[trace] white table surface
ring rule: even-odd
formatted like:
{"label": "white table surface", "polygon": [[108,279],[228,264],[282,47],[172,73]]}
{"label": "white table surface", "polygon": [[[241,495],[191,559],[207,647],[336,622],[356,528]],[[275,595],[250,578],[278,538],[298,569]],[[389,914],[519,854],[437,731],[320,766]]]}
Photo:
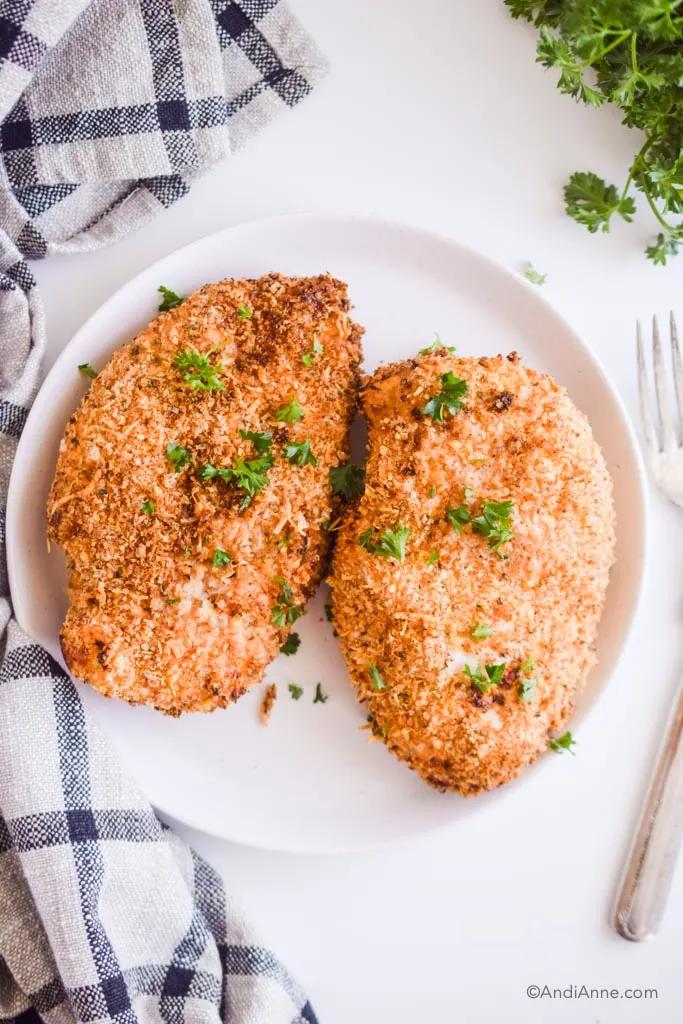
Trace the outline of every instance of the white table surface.
{"label": "white table surface", "polygon": [[[648,945],[628,944],[609,928],[608,913],[617,876],[683,662],[683,515],[652,493],[649,566],[641,607],[617,674],[580,733],[576,758],[565,756],[461,827],[379,853],[352,857],[296,857],[253,851],[179,829],[224,874],[228,888],[238,896],[267,939],[304,983],[323,1024],[406,1024],[416,1022],[571,1022],[575,1024],[665,1024],[683,1019],[683,868],[679,871],[660,936]],[[512,21],[499,0],[291,0],[331,60],[332,73],[307,101],[281,118],[243,152],[196,183],[192,193],[139,234],[98,254],[53,260],[36,267],[49,319],[49,363],[88,315],[130,276],[169,251],[220,227],[274,213],[309,210],[372,213],[436,229],[478,247],[511,267],[529,259],[549,275],[544,292],[600,354],[633,416],[637,415],[633,321],[677,303],[683,317],[683,255],[667,269],[652,267],[641,253],[653,229],[649,216],[629,227],[617,223],[610,235],[591,236],[562,213],[561,186],[571,170],[588,168],[621,182],[637,141],[612,110],[591,111],[560,95],[534,59],[534,34],[528,25]],[[524,991],[530,986],[658,989],[658,1000],[528,999]]]}

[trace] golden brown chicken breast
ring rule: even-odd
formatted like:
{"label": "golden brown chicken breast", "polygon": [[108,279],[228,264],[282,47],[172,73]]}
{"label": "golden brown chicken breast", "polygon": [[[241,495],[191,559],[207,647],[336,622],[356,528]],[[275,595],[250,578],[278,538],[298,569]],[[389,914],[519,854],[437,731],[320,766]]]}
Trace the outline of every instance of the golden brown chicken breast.
{"label": "golden brown chicken breast", "polygon": [[66,427],[48,506],[48,537],[67,552],[70,568],[70,606],[60,639],[69,670],[104,694],[174,713],[223,707],[260,680],[321,577],[328,548],[327,522],[335,510],[328,471],[346,457],[349,425],[356,406],[361,330],[350,320],[346,285],[328,276],[297,279],[272,274],[257,280],[228,281],[206,286],[152,322],[135,340],[116,353],[98,376]]}
{"label": "golden brown chicken breast", "polygon": [[365,387],[362,404],[370,429],[365,495],[349,511],[339,533],[331,577],[334,621],[359,699],[367,702],[374,734],[436,789],[476,794],[512,779],[547,747],[549,736],[563,729],[594,658],[593,645],[614,552],[614,517],[610,476],[586,419],[551,377],[523,367],[516,356],[477,359],[453,357],[446,349],[380,369]]}

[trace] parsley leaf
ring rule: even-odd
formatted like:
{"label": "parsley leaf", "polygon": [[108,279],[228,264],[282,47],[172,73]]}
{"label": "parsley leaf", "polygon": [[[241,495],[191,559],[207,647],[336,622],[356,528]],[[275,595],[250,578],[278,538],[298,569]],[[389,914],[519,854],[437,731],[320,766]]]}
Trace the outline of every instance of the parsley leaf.
{"label": "parsley leaf", "polygon": [[158,308],[159,311],[167,311],[179,306],[185,301],[185,297],[179,295],[173,291],[163,286],[159,286],[158,290],[162,295],[162,301]]}
{"label": "parsley leaf", "polygon": [[349,500],[362,494],[364,490],[365,468],[354,465],[349,462],[330,469],[330,480],[333,492],[340,495]]}
{"label": "parsley leaf", "polygon": [[446,346],[442,341],[438,333],[434,331],[435,335],[435,340],[429,345],[419,351],[419,356],[425,356],[437,351],[443,350],[445,349],[450,355],[456,351],[456,346]]}
{"label": "parsley leaf", "polygon": [[535,268],[531,262],[527,261],[524,266],[523,273],[524,277],[530,282],[539,286],[544,284],[547,279],[547,273],[545,274],[539,273]]}
{"label": "parsley leaf", "polygon": [[463,671],[464,675],[477,687],[482,694],[488,694],[492,687],[499,684],[503,678],[506,670],[506,663],[499,664],[486,664],[483,671],[479,665],[474,672],[468,665],[464,666]]}
{"label": "parsley leaf", "polygon": [[441,424],[444,420],[444,409],[454,415],[465,406],[462,399],[468,396],[468,387],[467,382],[456,377],[449,371],[441,376],[441,391],[432,397],[421,410],[423,414],[432,418],[436,422]]}
{"label": "parsley leaf", "polygon": [[333,622],[333,608],[332,604],[325,603],[324,608],[325,616],[328,622]]}
{"label": "parsley leaf", "polygon": [[371,680],[372,689],[376,691],[381,691],[387,689],[386,684],[374,663],[370,662],[368,665],[368,669]]}
{"label": "parsley leaf", "polygon": [[298,402],[296,398],[292,398],[290,402],[276,410],[274,414],[276,420],[281,422],[294,423],[303,418],[304,414],[304,410]]}
{"label": "parsley leaf", "polygon": [[97,373],[89,363],[78,364],[78,370],[86,376],[92,379],[96,379],[98,375]]}
{"label": "parsley leaf", "polygon": [[405,557],[407,540],[410,534],[410,529],[399,522],[394,531],[387,527],[376,544],[372,539],[376,531],[372,528],[363,532],[359,538],[359,543],[371,553],[385,557],[390,557],[402,563]]}
{"label": "parsley leaf", "polygon": [[303,694],[303,688],[293,683],[288,684],[288,689],[291,695],[292,699],[299,700]]}
{"label": "parsley leaf", "polygon": [[173,365],[183,372],[183,379],[190,384],[191,389],[209,391],[224,390],[224,386],[218,375],[223,369],[221,364],[212,365],[208,358],[191,349],[175,353]]}
{"label": "parsley leaf", "polygon": [[573,754],[573,750],[571,749],[576,743],[571,732],[569,730],[559,738],[551,738],[549,741],[549,746],[554,752],[561,753],[566,750]]}
{"label": "parsley leaf", "polygon": [[296,620],[304,614],[302,609],[297,608],[293,603],[293,592],[291,588],[282,577],[278,577],[274,580],[280,585],[280,592],[278,596],[276,604],[271,608],[271,620],[273,624],[280,628],[293,624]]}
{"label": "parsley leaf", "polygon": [[488,538],[490,549],[500,552],[501,545],[508,543],[514,536],[512,529],[511,516],[513,508],[513,501],[496,502],[486,501],[483,504],[482,514],[472,520],[472,529],[474,533]]}
{"label": "parsley leaf", "polygon": [[463,504],[455,508],[446,510],[446,517],[457,534],[461,534],[463,529],[464,525],[470,522],[470,513],[467,504]]}
{"label": "parsley leaf", "polygon": [[430,566],[434,564],[438,561],[440,557],[440,553],[436,550],[432,550],[429,555],[427,561],[427,565]]}
{"label": "parsley leaf", "polygon": [[220,549],[215,549],[213,553],[212,562],[213,568],[222,568],[233,561],[232,555],[228,552]]}
{"label": "parsley leaf", "polygon": [[190,462],[190,454],[188,450],[174,442],[170,442],[167,446],[166,451],[167,458],[171,464],[176,474]]}
{"label": "parsley leaf", "polygon": [[301,639],[298,633],[292,632],[287,638],[284,644],[280,648],[280,652],[285,655],[291,656],[297,653],[301,643]]}
{"label": "parsley leaf", "polygon": [[322,355],[323,351],[323,345],[314,334],[313,344],[312,349],[301,357],[302,364],[310,368],[313,364],[316,356]]}
{"label": "parsley leaf", "polygon": [[295,442],[290,442],[285,445],[283,451],[284,458],[293,465],[304,467],[309,464],[317,468],[318,462],[311,449],[310,437],[303,442],[299,443]]}
{"label": "parsley leaf", "polygon": [[199,476],[204,482],[218,477],[226,483],[234,482],[235,486],[245,491],[245,497],[240,507],[240,511],[248,507],[254,496],[264,490],[270,481],[267,472],[272,466],[274,460],[268,455],[260,459],[252,460],[237,459],[233,467],[216,467],[211,464],[204,464],[199,471]]}
{"label": "parsley leaf", "polygon": [[579,223],[585,225],[591,233],[596,233],[599,229],[605,232],[609,231],[611,218],[616,212],[630,223],[636,211],[634,200],[630,197],[620,198],[614,185],[607,185],[603,179],[591,172],[575,172],[570,178],[564,190],[566,212]]}
{"label": "parsley leaf", "polygon": [[252,441],[254,447],[259,454],[264,454],[269,451],[272,443],[272,432],[261,432],[247,431],[240,429],[239,432],[242,439]]}
{"label": "parsley leaf", "polygon": [[493,626],[481,623],[476,625],[472,631],[471,636],[475,639],[488,639],[494,634],[495,630]]}
{"label": "parsley leaf", "polygon": [[145,515],[153,515],[155,511],[156,506],[154,500],[148,499],[141,504],[140,509]]}
{"label": "parsley leaf", "polygon": [[329,698],[323,693],[320,681],[316,685],[316,689],[314,698],[313,703],[326,703]]}
{"label": "parsley leaf", "polygon": [[253,311],[244,305],[239,306],[237,311],[237,315],[240,320],[249,319],[253,317]]}

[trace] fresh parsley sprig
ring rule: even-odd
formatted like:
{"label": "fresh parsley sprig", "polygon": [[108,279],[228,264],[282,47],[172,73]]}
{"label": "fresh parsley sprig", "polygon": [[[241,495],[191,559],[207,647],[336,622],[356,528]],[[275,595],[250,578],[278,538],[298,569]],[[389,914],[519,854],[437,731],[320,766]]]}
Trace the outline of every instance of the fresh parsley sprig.
{"label": "fresh parsley sprig", "polygon": [[621,190],[589,170],[573,173],[565,187],[565,212],[593,232],[608,231],[615,215],[630,223],[636,211],[633,191],[642,193],[659,229],[656,240],[646,248],[646,257],[663,266],[683,245],[683,222],[677,218],[683,213],[683,92],[682,83],[683,7],[681,0],[504,0],[514,18],[524,18],[540,29],[536,59],[545,67],[558,72],[558,90],[596,108],[610,102],[621,108],[624,123],[644,134],[644,139],[633,159],[626,180]]}
{"label": "fresh parsley sprig", "polygon": [[217,391],[224,391],[224,385],[218,376],[223,369],[221,364],[212,365],[207,356],[200,355],[196,350],[189,350],[179,351],[174,356],[173,363],[183,374],[183,378],[190,386],[191,390]]}
{"label": "fresh parsley sprig", "polygon": [[365,471],[363,467],[346,463],[330,469],[330,480],[333,492],[344,497],[345,499],[350,500],[363,494],[364,488]]}
{"label": "fresh parsley sprig", "polygon": [[158,307],[158,311],[167,311],[179,306],[185,301],[185,297],[178,294],[164,286],[159,286],[158,290],[162,295],[162,301]]}
{"label": "fresh parsley sprig", "polygon": [[286,444],[283,449],[283,456],[290,464],[302,467],[309,465],[317,467],[318,461],[312,451],[310,438],[306,438],[303,442],[290,442]]}
{"label": "fresh parsley sprig", "polygon": [[456,377],[451,370],[440,376],[441,390],[431,398],[421,410],[424,415],[429,417],[438,423],[444,423],[444,412],[447,411],[454,415],[466,405],[463,400],[468,394],[468,386],[467,382]]}
{"label": "fresh parsley sprig", "polygon": [[277,409],[274,413],[275,419],[281,422],[294,423],[302,419],[304,415],[304,411],[302,407],[299,403],[296,398],[292,398],[287,404]]}
{"label": "fresh parsley sprig", "polygon": [[240,428],[239,432],[242,440],[248,440],[252,442],[257,453],[262,454],[269,452],[272,442],[272,432],[262,432],[246,431]]}
{"label": "fresh parsley sprig", "polygon": [[295,606],[293,602],[293,592],[291,588],[283,577],[276,577],[275,582],[279,584],[280,589],[276,603],[271,610],[271,622],[279,628],[283,628],[294,623],[297,619],[303,615],[303,610]]}
{"label": "fresh parsley sprig", "polygon": [[395,530],[385,529],[377,543],[373,539],[376,531],[373,527],[361,533],[358,542],[372,554],[394,559],[402,564],[405,558],[407,542],[410,535],[410,528],[399,522]]}
{"label": "fresh parsley sprig", "polygon": [[463,669],[463,673],[482,694],[488,694],[493,686],[499,685],[503,678],[507,667],[506,663],[498,664],[486,664],[483,668],[479,666],[473,671],[469,665],[465,665]]}
{"label": "fresh parsley sprig", "polygon": [[481,515],[476,517],[472,521],[472,532],[487,538],[491,549],[500,553],[501,547],[513,539],[512,520],[513,502],[510,500],[501,502],[484,501]]}
{"label": "fresh parsley sprig", "polygon": [[251,502],[254,496],[264,490],[270,482],[267,472],[273,465],[273,458],[269,454],[259,459],[251,460],[236,459],[234,466],[230,467],[216,467],[211,464],[206,464],[200,467],[199,475],[203,482],[218,478],[227,483],[233,483],[237,487],[245,491],[245,497],[240,507],[240,511],[245,509]]}
{"label": "fresh parsley sprig", "polygon": [[301,358],[301,363],[309,368],[312,367],[317,357],[323,354],[324,349],[322,344],[316,335],[313,339],[312,349],[304,354]]}
{"label": "fresh parsley sprig", "polygon": [[167,446],[166,451],[166,456],[172,467],[175,473],[179,473],[183,468],[189,464],[190,460],[190,454],[188,450],[174,442],[170,442]]}

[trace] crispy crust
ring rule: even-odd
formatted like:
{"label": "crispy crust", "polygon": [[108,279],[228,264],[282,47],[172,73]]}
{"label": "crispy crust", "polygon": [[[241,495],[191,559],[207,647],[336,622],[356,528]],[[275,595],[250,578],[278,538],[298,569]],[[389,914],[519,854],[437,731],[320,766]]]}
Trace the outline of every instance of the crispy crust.
{"label": "crispy crust", "polygon": [[[330,583],[333,591],[334,621],[359,699],[368,703],[375,735],[435,788],[474,794],[511,780],[547,746],[549,734],[563,729],[594,658],[593,643],[604,601],[615,540],[611,479],[586,419],[551,377],[523,367],[516,356],[476,359],[454,358],[444,351],[379,369],[364,390],[363,407],[370,426],[366,494],[348,515],[338,536]],[[514,537],[503,560],[468,525],[459,536],[445,519],[446,509],[462,505],[466,486],[472,490],[471,515],[479,515],[482,501],[514,500]],[[440,376],[450,370],[470,384],[466,409],[439,425],[419,411],[439,388]],[[357,543],[367,528],[394,529],[399,520],[411,530],[404,564],[372,554]],[[462,674],[465,661],[471,664],[508,664],[503,683],[484,695]],[[537,693],[528,704],[520,696],[520,666],[531,656]],[[476,640],[470,635],[477,622],[496,628],[490,639]],[[372,690],[368,663],[376,664],[387,689]],[[441,553],[437,564],[427,564],[432,550]]]}
{"label": "crispy crust", "polygon": [[[199,289],[181,306],[159,316],[135,340],[117,352],[96,379],[66,427],[48,505],[48,536],[69,555],[71,605],[60,638],[69,670],[107,696],[150,705],[171,714],[222,707],[259,681],[290,630],[274,627],[270,614],[281,590],[274,577],[283,577],[293,590],[293,603],[300,607],[312,593],[323,572],[329,540],[323,525],[335,511],[328,470],[348,456],[348,429],[356,407],[361,330],[350,320],[346,286],[327,275],[298,279],[273,274],[257,280],[226,281]],[[259,458],[251,441],[241,439],[239,430],[272,431],[275,463],[268,473],[271,484],[239,512],[244,492],[220,480],[200,481],[198,465],[231,466],[237,458]],[[224,391],[192,391],[172,362],[176,353],[191,348],[221,363]],[[284,443],[309,438],[318,467],[291,465],[281,454]],[[279,423],[272,414],[295,395],[306,412],[295,424]],[[189,449],[192,463],[176,473],[165,454],[170,441]],[[301,363],[316,335],[324,349],[310,368]],[[216,548],[232,553],[234,561],[221,569],[211,567]],[[152,499],[155,513],[146,516],[140,506]],[[254,311],[252,318],[238,318],[240,305]]]}

